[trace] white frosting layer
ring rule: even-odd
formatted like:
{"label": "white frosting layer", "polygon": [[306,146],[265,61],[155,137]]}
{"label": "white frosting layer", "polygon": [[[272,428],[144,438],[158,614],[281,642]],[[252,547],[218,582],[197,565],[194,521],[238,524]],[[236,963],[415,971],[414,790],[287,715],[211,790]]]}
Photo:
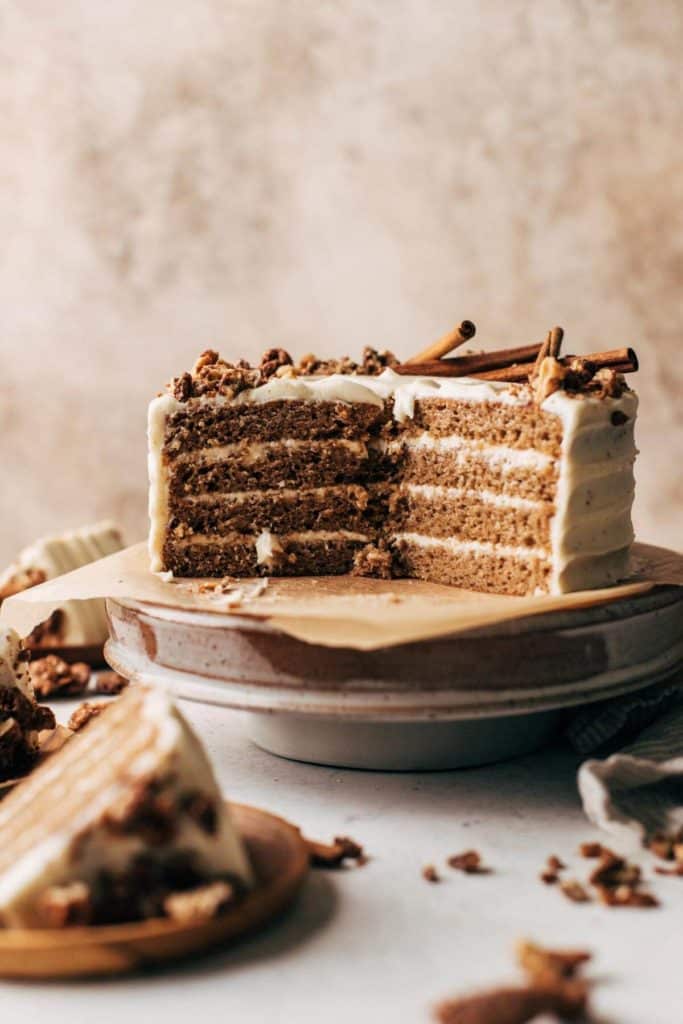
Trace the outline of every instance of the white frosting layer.
{"label": "white frosting layer", "polygon": [[388,441],[380,440],[375,443],[379,449],[397,453],[403,449],[422,450],[448,455],[450,459],[461,463],[473,457],[484,461],[503,472],[512,472],[516,469],[545,470],[554,463],[553,457],[533,449],[516,449],[501,445],[493,445],[466,438],[456,434],[438,437],[432,435],[425,431],[421,434]]}
{"label": "white frosting layer", "polygon": [[361,441],[340,439],[330,440],[309,440],[283,439],[275,441],[262,441],[249,443],[241,442],[199,449],[179,454],[174,462],[179,465],[198,462],[204,465],[210,465],[238,457],[241,465],[251,465],[276,457],[281,449],[293,452],[304,450],[312,454],[317,450],[344,449],[362,458],[367,452],[367,445]]}
{"label": "white frosting layer", "polygon": [[[632,542],[631,508],[634,486],[632,460],[636,457],[633,433],[638,401],[634,392],[625,392],[619,399],[605,400],[587,396],[572,400],[563,392],[556,392],[543,403],[544,410],[558,416],[563,422],[563,439],[555,504],[556,511],[551,528],[552,565],[551,592],[560,593],[609,585],[628,570],[623,552]],[[615,426],[612,421],[615,412],[627,417],[625,424]]]}
{"label": "white frosting layer", "polygon": [[[0,875],[0,919],[8,927],[44,927],[35,910],[36,900],[49,885],[63,885],[76,880],[91,883],[103,869],[119,875],[140,853],[163,857],[177,849],[194,852],[202,872],[208,877],[231,873],[250,883],[252,878],[250,865],[202,746],[186,721],[161,690],[146,692],[141,713],[136,705],[135,714],[125,725],[126,736],[106,734],[104,715],[52,757],[38,772],[0,804],[0,830],[9,837],[23,825],[36,833],[30,848]],[[185,814],[179,819],[177,833],[167,845],[148,845],[141,835],[116,833],[103,820],[109,808],[117,807],[151,777],[164,780],[165,790],[173,800],[182,795],[198,791],[213,801],[217,811],[217,830],[211,835]],[[83,801],[71,819],[48,831],[30,817],[31,807],[37,796],[58,801],[73,798],[76,762],[81,763],[97,758],[96,772],[98,783],[96,790],[83,779]],[[107,773],[108,759],[81,741],[89,740],[105,753],[118,741],[127,748],[138,723],[141,727],[151,720],[156,728],[153,742],[128,762],[123,772],[120,765]]]}
{"label": "white frosting layer", "polygon": [[399,543],[403,541],[425,548],[438,548],[456,553],[469,552],[506,557],[513,557],[520,560],[541,559],[547,559],[549,553],[544,549],[524,546],[504,545],[497,543],[436,537],[415,532],[401,532],[394,535],[393,539]]}
{"label": "white frosting layer", "polygon": [[[275,542],[293,542],[304,543],[346,541],[350,540],[364,542],[368,541],[369,537],[363,533],[345,530],[332,531],[328,530],[312,530],[306,531],[291,532],[284,534],[272,534],[268,531],[264,531],[256,537],[245,534],[228,534],[221,536],[202,534],[196,534],[183,538],[177,542],[179,547],[201,546],[211,546],[222,547],[232,545],[238,540],[243,542],[247,539],[253,540],[257,551],[257,559],[261,565],[272,556],[275,550],[274,546]],[[261,553],[263,557],[263,562],[259,560]]]}
{"label": "white frosting layer", "polygon": [[[30,568],[42,570],[47,579],[52,579],[114,553],[123,547],[122,536],[117,526],[112,522],[106,521],[60,534],[39,539],[21,551],[14,564],[7,569],[0,579],[1,583]],[[69,601],[62,609],[64,616],[64,626],[61,640],[63,645],[102,644],[108,638],[108,628],[105,611],[104,601],[100,600]]]}
{"label": "white frosting layer", "polygon": [[513,508],[523,510],[530,510],[543,507],[544,503],[516,496],[492,492],[484,489],[478,490],[470,490],[442,485],[436,485],[407,483],[402,485],[410,494],[414,494],[430,500],[447,500],[460,501],[464,499],[477,503],[489,504],[499,507]]}

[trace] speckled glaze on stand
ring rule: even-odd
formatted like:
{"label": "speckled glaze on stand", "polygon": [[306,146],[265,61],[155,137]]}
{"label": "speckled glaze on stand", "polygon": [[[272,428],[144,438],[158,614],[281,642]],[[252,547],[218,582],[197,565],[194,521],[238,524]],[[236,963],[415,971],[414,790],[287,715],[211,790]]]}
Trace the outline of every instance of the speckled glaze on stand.
{"label": "speckled glaze on stand", "polygon": [[589,609],[535,616],[461,634],[371,651],[310,645],[279,632],[264,621],[233,614],[208,614],[132,602],[108,601],[111,635],[106,647],[106,658],[115,669],[130,678],[166,687],[177,697],[249,710],[249,734],[256,744],[280,756],[323,764],[381,770],[435,770],[480,764],[512,757],[538,747],[552,735],[564,709],[622,694],[664,681],[683,664],[683,589],[663,586],[651,592]]}

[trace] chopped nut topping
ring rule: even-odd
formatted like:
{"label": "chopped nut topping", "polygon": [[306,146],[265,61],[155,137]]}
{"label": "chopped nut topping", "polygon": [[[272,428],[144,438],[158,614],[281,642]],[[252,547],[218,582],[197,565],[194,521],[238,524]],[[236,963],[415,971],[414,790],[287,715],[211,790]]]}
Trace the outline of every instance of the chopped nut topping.
{"label": "chopped nut topping", "polygon": [[522,940],[517,947],[517,959],[520,966],[526,973],[534,976],[545,975],[549,972],[564,977],[573,977],[581,966],[592,959],[592,954],[584,950],[554,950],[541,947],[527,940]]}
{"label": "chopped nut topping", "polygon": [[570,901],[581,903],[590,901],[590,897],[587,891],[581,883],[576,880],[569,879],[560,882],[560,890]]}
{"label": "chopped nut topping", "polygon": [[[41,569],[30,567],[25,568],[18,568],[10,577],[5,580],[0,588],[0,603],[5,599],[15,594],[23,592],[46,581],[47,577],[45,572]],[[9,572],[13,572],[10,568]]]}
{"label": "chopped nut topping", "polygon": [[476,850],[469,850],[468,851],[448,857],[447,862],[448,866],[454,869],[469,874],[478,874],[489,873],[490,869],[482,865],[481,856]]}
{"label": "chopped nut topping", "polygon": [[422,872],[422,877],[427,881],[431,883],[436,883],[440,881],[440,877],[434,865],[430,864],[423,867]]}
{"label": "chopped nut topping", "polygon": [[68,728],[74,732],[80,731],[94,718],[98,716],[106,706],[105,704],[93,704],[88,702],[84,702],[71,714],[68,724]]}
{"label": "chopped nut topping", "polygon": [[368,861],[362,846],[348,837],[336,836],[332,844],[325,844],[317,841],[307,840],[312,866],[335,868],[341,866],[346,859],[355,860],[358,866],[362,866]]}
{"label": "chopped nut topping", "polygon": [[167,916],[176,921],[186,923],[212,919],[236,902],[238,894],[236,888],[230,883],[223,881],[217,881],[194,889],[170,894],[163,902],[163,908]]}
{"label": "chopped nut topping", "polygon": [[80,662],[70,664],[55,655],[48,655],[30,663],[30,674],[36,695],[42,699],[58,696],[77,696],[83,693],[87,687],[90,678],[91,670],[87,664]]}
{"label": "chopped nut topping", "polygon": [[96,673],[94,688],[94,692],[99,695],[118,695],[122,690],[128,686],[128,680],[114,671],[104,671]]}
{"label": "chopped nut topping", "polygon": [[597,858],[601,856],[603,848],[599,842],[589,841],[590,842],[585,842],[580,845],[579,850],[580,855],[585,858]]}
{"label": "chopped nut topping", "polygon": [[93,916],[93,903],[90,888],[83,882],[78,881],[60,886],[52,886],[46,889],[37,902],[38,912],[47,927],[54,928],[90,924]]}

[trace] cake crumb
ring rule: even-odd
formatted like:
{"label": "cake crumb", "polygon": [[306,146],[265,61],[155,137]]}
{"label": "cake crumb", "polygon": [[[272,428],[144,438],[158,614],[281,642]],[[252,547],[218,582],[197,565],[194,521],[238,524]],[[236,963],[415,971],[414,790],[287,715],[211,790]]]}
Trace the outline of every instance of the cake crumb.
{"label": "cake crumb", "polygon": [[114,671],[106,671],[96,673],[94,687],[94,692],[99,695],[117,695],[121,693],[124,688],[128,686],[129,680]]}
{"label": "cake crumb", "polygon": [[383,579],[392,579],[392,556],[390,551],[381,545],[369,544],[355,552],[351,576],[371,577]]}
{"label": "cake crumb", "polygon": [[574,879],[569,879],[560,882],[559,889],[567,898],[573,902],[580,903],[590,902],[590,895],[584,886],[578,881]]}
{"label": "cake crumb", "polygon": [[448,866],[456,870],[459,870],[467,874],[485,874],[490,873],[491,868],[485,867],[482,863],[481,856],[476,850],[468,850],[461,853],[449,856],[447,860]]}
{"label": "cake crumb", "polygon": [[212,919],[235,903],[237,899],[237,889],[231,884],[224,881],[217,881],[191,890],[173,893],[167,896],[163,902],[163,908],[167,916],[173,920],[184,924]]}
{"label": "cake crumb", "polygon": [[79,880],[65,885],[48,887],[39,899],[37,905],[38,913],[48,928],[60,928],[79,925],[87,925],[91,922],[93,914],[93,901],[89,886]]}
{"label": "cake crumb", "polygon": [[603,847],[599,842],[591,841],[581,843],[579,849],[579,853],[582,857],[591,859],[601,857]]}
{"label": "cake crumb", "polygon": [[349,837],[341,836],[335,836],[333,843],[328,844],[313,840],[307,840],[312,865],[317,867],[334,868],[341,867],[345,860],[354,860],[359,867],[366,864],[368,859],[362,846]]}
{"label": "cake crumb", "polygon": [[441,879],[434,865],[429,863],[422,868],[422,877],[427,881],[431,883],[438,883]]}

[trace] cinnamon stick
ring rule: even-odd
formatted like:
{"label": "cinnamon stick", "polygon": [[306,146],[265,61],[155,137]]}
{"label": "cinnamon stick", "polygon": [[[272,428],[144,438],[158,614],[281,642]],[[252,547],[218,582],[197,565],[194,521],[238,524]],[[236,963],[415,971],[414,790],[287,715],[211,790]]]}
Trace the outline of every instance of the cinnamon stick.
{"label": "cinnamon stick", "polygon": [[564,334],[563,328],[555,325],[550,332],[549,341],[549,356],[557,359],[558,358]]}
{"label": "cinnamon stick", "polygon": [[393,368],[398,374],[408,375],[445,376],[453,377],[472,375],[479,372],[510,366],[516,363],[532,363],[536,357],[541,346],[537,344],[515,348],[504,349],[448,359],[426,360],[416,363],[405,363]]}
{"label": "cinnamon stick", "polygon": [[[535,377],[539,374],[541,365],[543,363],[544,359],[548,357],[550,352],[551,333],[549,331],[540,347],[532,369],[529,375],[531,377]],[[495,378],[498,379],[505,379],[503,378]]]}
{"label": "cinnamon stick", "polygon": [[[596,369],[609,368],[621,373],[630,373],[638,371],[639,365],[636,353],[631,348],[624,348],[586,355],[578,357],[593,364]],[[514,382],[523,382],[533,375],[528,364],[509,366],[491,371],[472,373],[471,376],[486,380]],[[567,366],[577,356],[569,355],[559,360],[561,364]]]}
{"label": "cinnamon stick", "polygon": [[476,332],[476,326],[470,320],[464,320],[457,327],[450,331],[437,341],[406,361],[406,364],[422,363],[440,359],[472,338]]}

